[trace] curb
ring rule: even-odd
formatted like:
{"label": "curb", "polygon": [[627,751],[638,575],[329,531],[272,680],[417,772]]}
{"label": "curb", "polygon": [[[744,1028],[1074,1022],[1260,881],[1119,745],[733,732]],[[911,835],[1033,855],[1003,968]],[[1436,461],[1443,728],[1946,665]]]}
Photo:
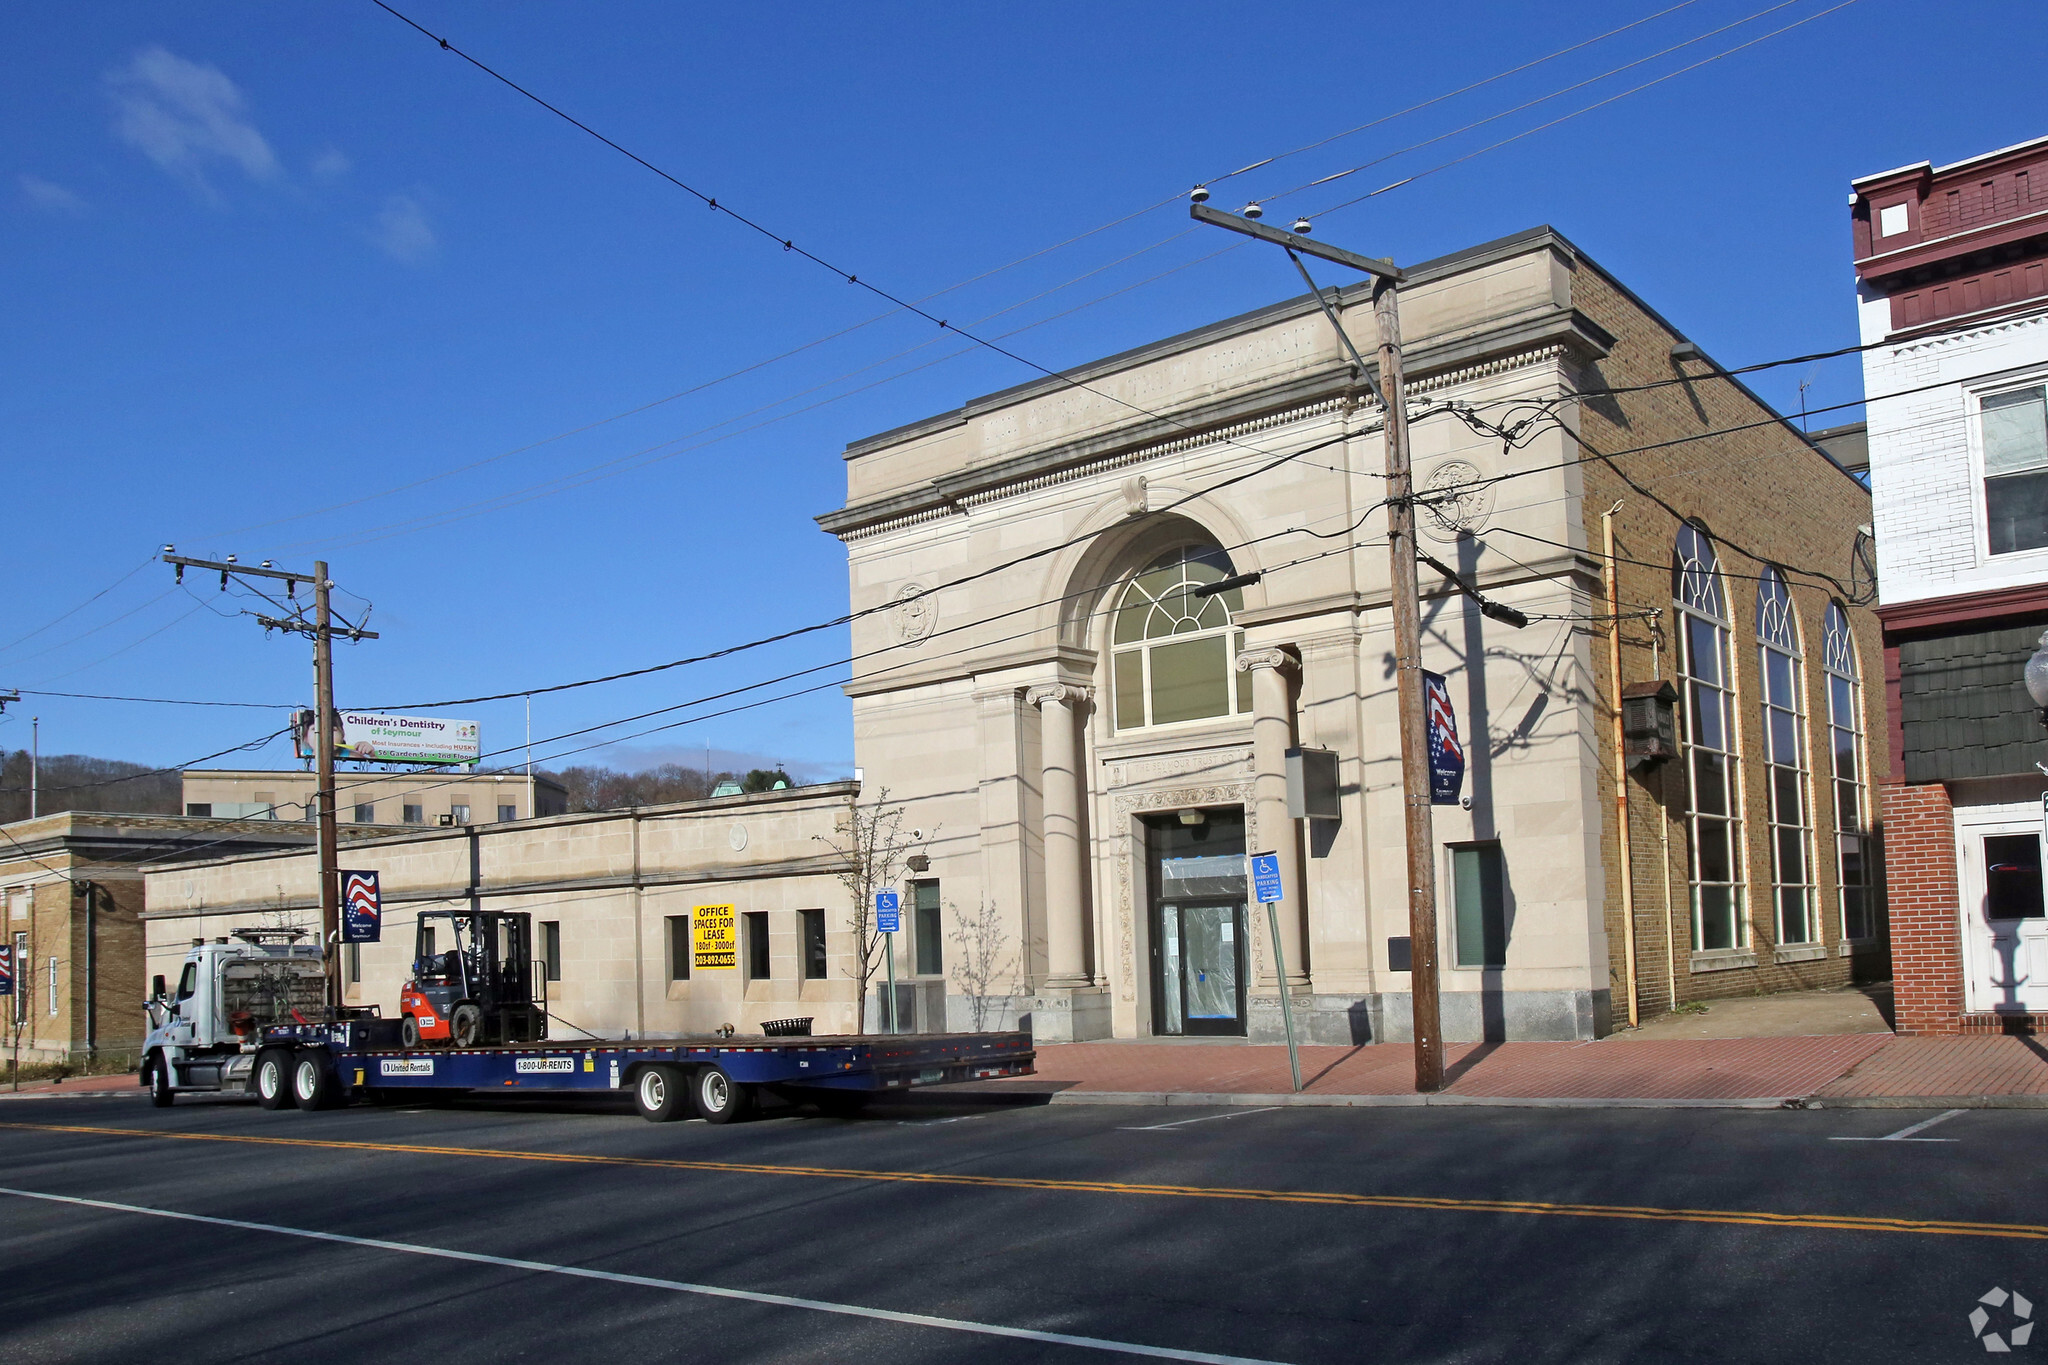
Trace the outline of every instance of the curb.
{"label": "curb", "polygon": [[[1047,1102],[1056,1105],[1362,1108],[1416,1108],[1425,1107],[1586,1109],[1724,1109],[1773,1110],[1802,1107],[1802,1097],[1684,1098],[1489,1097],[1485,1096],[1403,1094],[1385,1095],[1334,1094],[1154,1092],[1086,1092],[1070,1090],[1050,1095]],[[1931,1100],[1915,1107],[1944,1107]]]}
{"label": "curb", "polygon": [[1812,1109],[2002,1109],[2011,1110],[2048,1109],[2048,1094],[1979,1094],[1942,1096],[1845,1096],[1809,1097],[1803,1106]]}

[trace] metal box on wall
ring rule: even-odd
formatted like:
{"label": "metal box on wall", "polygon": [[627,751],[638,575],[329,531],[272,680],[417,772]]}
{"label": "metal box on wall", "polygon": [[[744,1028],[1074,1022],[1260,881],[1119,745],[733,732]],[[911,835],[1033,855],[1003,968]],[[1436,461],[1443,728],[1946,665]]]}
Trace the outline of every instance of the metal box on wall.
{"label": "metal box on wall", "polygon": [[1288,815],[1296,819],[1340,819],[1338,756],[1334,750],[1296,747],[1285,752]]}
{"label": "metal box on wall", "polygon": [[1631,684],[1623,686],[1622,712],[1624,751],[1628,766],[1632,769],[1661,762],[1678,756],[1675,708],[1678,694],[1670,682],[1661,681]]}

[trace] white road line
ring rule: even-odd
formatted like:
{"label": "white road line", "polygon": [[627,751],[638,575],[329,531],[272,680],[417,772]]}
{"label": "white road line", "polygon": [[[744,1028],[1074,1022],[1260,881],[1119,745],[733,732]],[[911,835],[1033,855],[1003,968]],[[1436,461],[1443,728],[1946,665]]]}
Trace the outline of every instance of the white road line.
{"label": "white road line", "polygon": [[1929,1119],[1911,1125],[1894,1133],[1880,1137],[1850,1137],[1838,1136],[1830,1138],[1835,1141],[1918,1142],[1955,1142],[1960,1140],[1949,1138],[1920,1138],[1913,1135],[1968,1112],[1961,1109],[1952,1109]]}
{"label": "white road line", "polygon": [[1117,1131],[1158,1131],[1176,1129],[1186,1125],[1218,1119],[1234,1118],[1258,1113],[1278,1111],[1280,1105],[1257,1108],[1236,1110],[1162,1124],[1139,1127],[1120,1127]]}
{"label": "white road line", "polygon": [[1141,1357],[1215,1365],[1284,1365],[1276,1361],[1170,1348],[897,1311],[778,1294],[743,1290],[440,1248],[77,1197],[0,1187],[0,1195],[167,1219],[532,1272],[545,1273],[725,1299],[988,1336],[1062,1345]]}

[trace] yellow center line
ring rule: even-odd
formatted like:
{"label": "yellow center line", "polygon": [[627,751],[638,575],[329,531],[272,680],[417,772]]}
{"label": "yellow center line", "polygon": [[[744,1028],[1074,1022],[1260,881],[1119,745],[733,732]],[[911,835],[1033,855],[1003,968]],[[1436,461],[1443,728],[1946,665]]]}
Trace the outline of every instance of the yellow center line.
{"label": "yellow center line", "polygon": [[2048,1240],[2048,1225],[1994,1223],[1834,1214],[1680,1208],[1261,1189],[762,1164],[357,1141],[145,1130],[89,1125],[4,1123],[0,1129],[426,1156],[442,1156],[732,1174],[805,1177],[851,1181],[1262,1202],[1274,1204],[1554,1216],[1820,1230]]}

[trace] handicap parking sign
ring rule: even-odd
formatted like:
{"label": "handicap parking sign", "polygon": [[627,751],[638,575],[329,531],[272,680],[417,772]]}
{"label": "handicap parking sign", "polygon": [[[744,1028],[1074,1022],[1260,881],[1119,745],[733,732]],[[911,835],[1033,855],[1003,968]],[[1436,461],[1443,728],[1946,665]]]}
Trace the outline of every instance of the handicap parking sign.
{"label": "handicap parking sign", "polygon": [[884,933],[894,933],[900,930],[900,905],[898,893],[894,890],[883,890],[876,892],[875,899],[877,918],[877,931]]}
{"label": "handicap parking sign", "polygon": [[1277,853],[1260,853],[1251,855],[1250,861],[1256,901],[1260,903],[1278,902],[1283,899],[1283,893]]}

